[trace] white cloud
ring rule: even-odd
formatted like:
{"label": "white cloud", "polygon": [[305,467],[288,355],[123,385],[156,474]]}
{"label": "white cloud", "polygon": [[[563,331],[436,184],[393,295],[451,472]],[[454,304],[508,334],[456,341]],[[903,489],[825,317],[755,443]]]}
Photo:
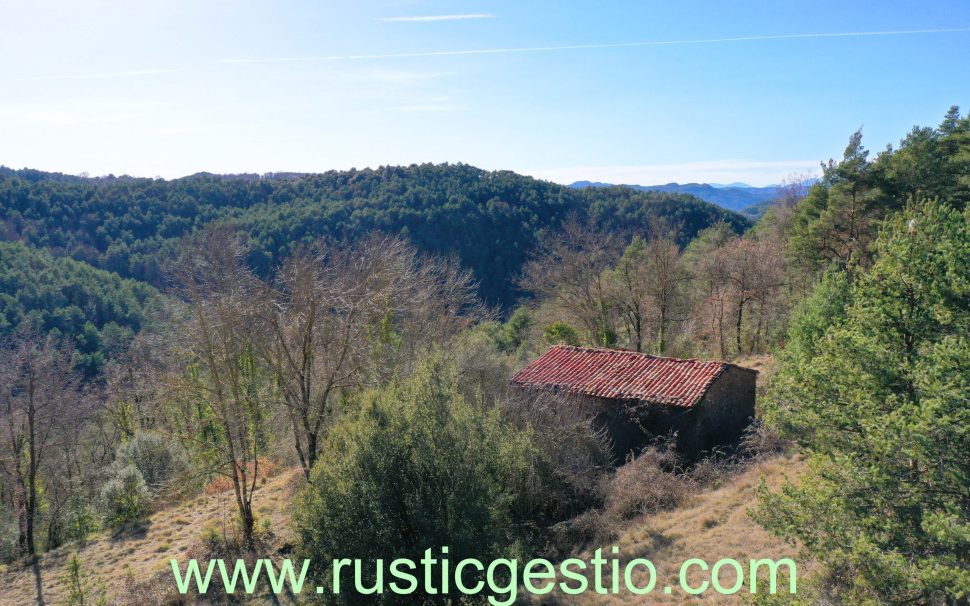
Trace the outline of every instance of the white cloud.
{"label": "white cloud", "polygon": [[168,74],[185,73],[193,70],[186,68],[167,68],[163,69],[148,69],[108,72],[81,73],[46,76],[35,76],[20,80],[93,80],[104,79],[127,78]]}
{"label": "white cloud", "polygon": [[459,104],[446,104],[431,103],[427,104],[422,104],[408,105],[389,108],[386,111],[396,111],[408,113],[427,112],[437,113],[461,111],[467,109],[467,106]]}
{"label": "white cloud", "polygon": [[728,159],[674,164],[600,166],[581,166],[523,171],[536,177],[564,184],[585,180],[617,184],[644,185],[664,184],[672,182],[685,183],[719,183],[742,182],[757,186],[776,184],[793,174],[816,175],[819,171],[819,160],[791,160],[771,161]]}
{"label": "white cloud", "polygon": [[380,18],[379,21],[390,22],[426,22],[447,21],[464,20],[487,19],[495,18],[495,15],[486,13],[473,13],[471,14],[430,15],[420,16],[406,16],[384,17]]}
{"label": "white cloud", "polygon": [[0,126],[13,130],[27,132],[34,127],[74,127],[126,123],[135,124],[150,118],[168,106],[164,103],[153,101],[142,101],[130,99],[115,99],[101,97],[81,100],[77,99],[62,99],[54,101],[29,103],[25,102],[4,103],[0,102],[0,113],[5,119]]}
{"label": "white cloud", "polygon": [[188,124],[154,127],[150,132],[160,135],[169,136],[180,136],[206,134],[213,134],[237,131],[241,131],[247,128],[248,125],[232,123],[203,123],[199,124]]}
{"label": "white cloud", "polygon": [[451,75],[447,72],[428,72],[394,69],[371,69],[349,76],[358,80],[391,84],[406,85],[423,83],[442,78]]}

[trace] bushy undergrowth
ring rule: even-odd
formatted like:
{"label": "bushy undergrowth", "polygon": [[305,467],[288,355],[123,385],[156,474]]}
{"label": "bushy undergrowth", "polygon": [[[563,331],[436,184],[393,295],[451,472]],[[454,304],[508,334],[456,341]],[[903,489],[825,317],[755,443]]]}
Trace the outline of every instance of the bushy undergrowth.
{"label": "bushy undergrowth", "polygon": [[177,443],[155,432],[143,431],[136,434],[117,448],[116,461],[122,465],[133,465],[141,475],[150,493],[155,496],[169,487],[178,476],[189,468],[188,456],[183,448]]}
{"label": "bushy undergrowth", "polygon": [[618,469],[607,482],[605,487],[604,512],[611,517],[624,520],[673,508],[681,504],[695,489],[696,483],[690,476],[681,470],[678,459],[673,450],[654,447],[650,447]]}
{"label": "bushy undergrowth", "polygon": [[552,526],[549,530],[550,553],[565,556],[580,549],[616,540],[620,531],[636,519],[685,506],[700,492],[719,488],[747,469],[755,462],[784,451],[788,443],[759,424],[754,424],[748,431],[740,449],[729,455],[715,451],[687,465],[672,447],[674,439],[660,440],[614,470],[601,472],[593,506],[581,513]]}
{"label": "bushy undergrowth", "polygon": [[[151,511],[153,500],[171,491],[179,477],[189,469],[188,453],[176,443],[155,432],[145,431],[137,433],[118,447],[109,479],[102,487],[99,500],[105,523],[110,528],[117,529],[144,519]],[[77,539],[81,540],[93,529],[86,518],[78,520]],[[82,517],[85,512],[79,511]]]}
{"label": "bushy undergrowth", "polygon": [[132,465],[128,465],[117,470],[111,479],[106,482],[102,488],[100,495],[100,500],[106,523],[109,527],[116,529],[144,519],[150,512],[151,495],[141,473]]}
{"label": "bushy undergrowth", "polygon": [[[527,435],[504,422],[497,409],[484,409],[468,402],[462,394],[455,367],[434,355],[410,380],[367,395],[358,413],[346,417],[330,432],[319,464],[315,467],[309,484],[300,493],[295,519],[304,557],[326,562],[336,557],[369,559],[384,558],[389,554],[419,560],[426,549],[449,548],[449,559],[477,558],[485,562],[496,557],[513,557],[522,551],[522,540],[529,533],[523,517],[528,511],[529,484],[536,483],[532,465],[535,455]],[[397,596],[388,592],[371,603],[436,603],[440,596]],[[358,596],[342,593],[331,600],[357,604]],[[320,585],[330,582],[325,571],[321,571]],[[364,587],[373,583],[374,579],[363,579]]]}
{"label": "bushy undergrowth", "polygon": [[0,562],[7,562],[12,560],[19,555],[17,520],[12,510],[5,506],[0,506]]}

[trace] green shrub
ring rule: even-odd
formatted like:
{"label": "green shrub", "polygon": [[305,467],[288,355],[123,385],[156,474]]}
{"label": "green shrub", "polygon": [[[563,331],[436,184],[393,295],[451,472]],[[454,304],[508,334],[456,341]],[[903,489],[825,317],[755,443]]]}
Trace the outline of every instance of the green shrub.
{"label": "green shrub", "polygon": [[546,327],[543,331],[543,337],[546,342],[552,345],[562,344],[567,345],[577,346],[581,344],[581,340],[578,332],[575,328],[564,322],[556,322]]}
{"label": "green shrub", "polygon": [[[295,517],[304,557],[326,562],[338,557],[371,560],[389,556],[419,559],[427,548],[440,555],[439,547],[448,546],[451,561],[472,557],[486,561],[499,556],[512,557],[521,551],[520,530],[516,514],[533,456],[527,435],[508,426],[495,409],[484,410],[469,403],[462,394],[456,369],[435,355],[411,380],[366,395],[359,412],[343,419],[329,434],[320,461],[313,470],[311,481],[300,493]],[[345,584],[333,599],[355,603]],[[387,592],[374,603],[388,604],[404,598]],[[411,595],[403,603],[441,598]],[[320,571],[319,584],[329,583],[328,571]],[[363,578],[365,584],[373,584],[374,578]]]}
{"label": "green shrub", "polygon": [[119,469],[111,479],[101,489],[101,501],[105,517],[105,523],[112,528],[118,528],[127,524],[144,519],[150,511],[150,494],[144,479],[138,469],[132,465],[128,465]]}
{"label": "green shrub", "polygon": [[97,514],[85,501],[80,491],[76,491],[70,498],[69,507],[66,518],[66,535],[68,539],[77,541],[84,543],[89,535],[97,530],[99,526],[99,522],[97,518]]}
{"label": "green shrub", "polygon": [[137,433],[129,440],[119,446],[116,455],[116,464],[120,467],[133,465],[139,472],[153,497],[169,486],[174,479],[188,468],[188,458],[182,446],[154,432],[147,431]]}
{"label": "green shrub", "polygon": [[75,552],[70,557],[67,563],[67,572],[61,581],[66,585],[68,594],[65,602],[67,606],[107,606],[108,602],[106,587],[102,580],[95,574],[90,573],[83,568],[77,553]]}

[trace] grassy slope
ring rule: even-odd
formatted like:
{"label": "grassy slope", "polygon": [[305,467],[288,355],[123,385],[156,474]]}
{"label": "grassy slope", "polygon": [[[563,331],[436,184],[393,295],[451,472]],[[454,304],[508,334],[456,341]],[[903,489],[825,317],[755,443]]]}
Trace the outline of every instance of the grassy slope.
{"label": "grassy slope", "polygon": [[[755,490],[762,476],[770,486],[778,486],[786,476],[798,475],[804,464],[796,457],[777,457],[760,463],[716,489],[702,493],[681,508],[629,523],[621,532],[617,543],[624,558],[645,557],[654,562],[660,572],[657,586],[677,585],[677,572],[684,559],[700,557],[711,563],[727,556],[744,562],[749,558],[779,558],[796,556],[794,548],[768,535],[748,517],[747,511],[756,505]],[[99,536],[78,550],[84,568],[89,571],[97,570],[107,585],[112,596],[120,596],[129,573],[140,579],[167,568],[169,557],[182,557],[199,538],[203,527],[210,522],[219,522],[233,516],[232,494],[226,493],[200,496],[154,515],[145,532],[116,538],[106,535]],[[271,478],[256,494],[257,514],[271,519],[281,544],[291,539],[287,534],[288,485],[296,470]],[[571,604],[743,604],[743,594],[732,597],[711,594],[701,599],[655,593],[635,603],[629,595],[603,596],[588,593],[567,602]],[[66,546],[44,556],[40,568],[46,604],[63,604],[66,590],[62,581],[66,560],[76,547]],[[0,581],[5,589],[0,595],[0,604],[23,605],[35,603],[35,578],[31,569],[13,566],[0,575]],[[807,568],[799,561],[801,578]],[[725,574],[722,581],[729,585],[731,579]]]}
{"label": "grassy slope", "polygon": [[[44,555],[40,565],[44,601],[49,605],[64,604],[66,599],[66,589],[63,579],[67,560],[76,548],[85,571],[98,573],[107,586],[109,595],[114,598],[121,597],[129,574],[140,580],[160,571],[169,569],[169,558],[185,559],[185,553],[199,541],[204,527],[210,523],[230,522],[236,508],[232,491],[209,495],[201,495],[154,514],[149,523],[143,530],[116,537],[104,534],[92,538],[86,546],[67,545]],[[257,518],[269,518],[281,544],[291,539],[288,532],[289,516],[287,509],[290,482],[297,469],[270,478],[265,485],[257,489],[254,500]],[[36,603],[36,578],[31,569],[14,565],[0,574],[0,605],[23,606]]]}
{"label": "grassy slope", "polygon": [[[671,605],[701,604],[732,605],[745,603],[746,596],[741,592],[733,596],[720,596],[711,591],[701,596],[692,597],[678,591],[678,573],[682,562],[692,558],[700,558],[711,564],[723,558],[732,558],[745,565],[749,559],[791,557],[798,563],[798,578],[802,579],[810,567],[797,559],[797,549],[769,535],[749,518],[748,511],[757,506],[756,489],[762,476],[769,487],[776,488],[788,477],[798,476],[804,464],[798,457],[775,457],[759,463],[719,488],[702,493],[680,508],[632,522],[621,532],[616,544],[624,561],[640,557],[652,560],[658,571],[657,585],[653,593],[636,599],[625,593],[615,596],[603,596],[589,592],[563,603],[582,605],[656,604]],[[725,568],[720,578],[723,586],[732,586],[734,579],[730,568]],[[695,586],[708,577],[690,575],[690,583]],[[644,572],[641,577],[634,576],[634,582],[643,585],[649,582]],[[662,594],[662,588],[667,585],[675,589],[671,595]],[[603,585],[609,587],[610,581],[608,576]],[[580,557],[592,557],[591,552]]]}

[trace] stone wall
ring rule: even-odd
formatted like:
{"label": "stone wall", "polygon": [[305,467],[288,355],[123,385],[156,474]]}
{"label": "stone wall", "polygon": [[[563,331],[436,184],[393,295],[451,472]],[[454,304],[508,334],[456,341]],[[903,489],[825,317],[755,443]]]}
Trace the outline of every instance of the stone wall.
{"label": "stone wall", "polygon": [[594,418],[597,426],[606,428],[613,443],[614,463],[621,466],[629,455],[635,455],[659,437],[665,437],[677,432],[677,451],[688,460],[717,447],[729,449],[735,447],[754,416],[755,406],[756,371],[730,366],[719,376],[700,402],[692,408],[656,405],[593,397],[574,397],[568,401],[584,414]]}

